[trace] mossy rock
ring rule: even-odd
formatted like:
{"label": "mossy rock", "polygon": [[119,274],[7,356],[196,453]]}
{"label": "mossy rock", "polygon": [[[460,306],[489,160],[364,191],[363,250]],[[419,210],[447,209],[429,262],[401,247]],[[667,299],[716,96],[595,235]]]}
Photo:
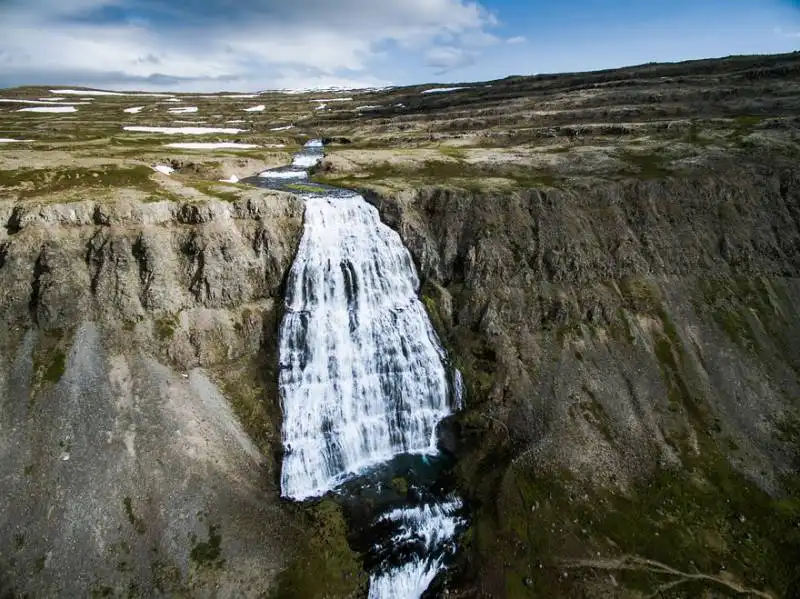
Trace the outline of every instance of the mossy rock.
{"label": "mossy rock", "polygon": [[313,599],[350,597],[366,590],[367,578],[358,555],[349,546],[347,540],[347,525],[340,507],[333,500],[325,499],[312,505],[298,507],[299,528],[306,531],[296,549],[295,556],[278,576],[276,588],[270,595],[271,599],[290,599],[301,598]]}

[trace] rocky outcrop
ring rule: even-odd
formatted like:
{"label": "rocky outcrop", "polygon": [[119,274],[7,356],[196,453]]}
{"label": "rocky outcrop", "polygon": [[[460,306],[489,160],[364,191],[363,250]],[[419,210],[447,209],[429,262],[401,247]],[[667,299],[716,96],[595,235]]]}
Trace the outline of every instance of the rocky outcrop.
{"label": "rocky outcrop", "polygon": [[10,592],[23,596],[260,596],[291,557],[297,535],[288,533],[294,518],[278,501],[275,455],[280,449],[275,354],[284,274],[288,271],[301,232],[302,204],[292,195],[267,193],[234,203],[139,202],[0,205],[0,319],[6,332],[0,341],[0,595]]}
{"label": "rocky outcrop", "polygon": [[[468,408],[460,418],[463,444],[457,473],[475,511],[460,585],[465,596],[635,596],[636,576],[624,567],[609,572],[598,558],[631,554],[664,562],[688,576],[699,571],[781,596],[800,582],[800,544],[791,531],[800,517],[800,505],[790,499],[797,480],[800,420],[800,323],[795,308],[800,300],[800,177],[796,169],[741,168],[677,178],[608,182],[496,195],[434,187],[394,194],[364,192],[409,246],[422,274],[424,299],[469,386]],[[678,577],[653,578],[647,585],[652,591]]]}

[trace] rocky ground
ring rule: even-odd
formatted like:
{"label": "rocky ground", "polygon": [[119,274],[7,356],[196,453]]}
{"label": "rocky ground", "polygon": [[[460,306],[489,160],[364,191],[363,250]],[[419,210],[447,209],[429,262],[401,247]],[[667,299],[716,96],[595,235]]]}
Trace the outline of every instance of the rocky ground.
{"label": "rocky ground", "polygon": [[[290,153],[311,136],[329,138],[328,154],[315,179],[361,190],[409,246],[421,272],[423,300],[468,385],[467,409],[455,419],[459,458],[453,474],[473,514],[448,583],[450,597],[800,597],[800,351],[800,170],[800,54],[638,67],[594,73],[511,78],[438,93],[429,86],[343,93],[147,97],[61,95],[42,88],[4,90],[4,99],[66,98],[75,113],[16,112],[45,104],[0,103],[0,137],[33,141],[0,142],[0,313],[7,332],[0,345],[0,595],[357,597],[365,579],[336,505],[325,501],[301,510],[277,500],[276,477],[280,451],[275,357],[282,282],[300,234],[303,205],[295,197],[217,181],[288,163]],[[122,126],[242,128],[240,133],[166,134],[125,131]],[[240,142],[257,148],[187,150],[166,144],[184,142]],[[152,170],[157,164],[177,169],[170,176]]]}

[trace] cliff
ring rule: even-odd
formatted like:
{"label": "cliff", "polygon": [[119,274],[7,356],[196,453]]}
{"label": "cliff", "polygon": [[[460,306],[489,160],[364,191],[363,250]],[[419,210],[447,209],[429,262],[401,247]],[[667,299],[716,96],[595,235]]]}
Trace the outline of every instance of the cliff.
{"label": "cliff", "polygon": [[6,204],[0,207],[0,317],[5,331],[0,349],[0,523],[0,588],[26,596],[251,596],[269,586],[292,552],[292,516],[278,504],[275,451],[279,446],[279,410],[276,399],[276,343],[282,279],[290,264],[301,231],[302,205],[294,196],[262,194],[233,203],[214,201],[195,203],[117,201],[112,203]]}
{"label": "cliff", "polygon": [[771,596],[794,596],[800,582],[800,505],[797,501],[800,416],[800,320],[795,309],[800,301],[800,171],[790,167],[740,167],[698,172],[689,177],[593,183],[501,194],[435,186],[396,193],[364,190],[389,224],[398,230],[420,266],[424,301],[468,384],[468,407],[458,419],[461,443],[456,475],[473,508],[474,522],[464,541],[464,562],[455,582],[464,597],[595,596],[639,597],[639,588],[725,596],[737,587],[759,589]]}

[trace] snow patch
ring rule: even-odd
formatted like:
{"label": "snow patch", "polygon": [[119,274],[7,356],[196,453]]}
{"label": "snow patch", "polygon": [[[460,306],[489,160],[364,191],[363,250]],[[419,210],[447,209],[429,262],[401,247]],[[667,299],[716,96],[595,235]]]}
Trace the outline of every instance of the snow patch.
{"label": "snow patch", "polygon": [[143,110],[144,106],[138,106],[136,107],[132,107],[124,109],[123,112],[133,114],[139,113],[142,109]]}
{"label": "snow patch", "polygon": [[198,112],[198,107],[194,106],[188,106],[186,107],[182,107],[170,108],[168,111],[171,113],[179,114],[188,113],[193,113]]}
{"label": "snow patch", "polygon": [[246,112],[261,112],[265,110],[265,105],[259,105],[251,107],[244,109],[242,109]]}
{"label": "snow patch", "polygon": [[32,142],[35,140],[27,139],[20,139],[4,138],[0,138],[0,143],[17,143]]}
{"label": "snow patch", "polygon": [[271,127],[270,131],[283,131],[291,129],[295,126],[293,125],[286,125],[288,126],[284,126],[272,128]]}
{"label": "snow patch", "polygon": [[367,105],[365,106],[360,106],[354,109],[356,111],[370,111],[379,110],[383,108],[383,106],[381,105]]}
{"label": "snow patch", "polygon": [[[7,98],[0,98],[0,102],[5,103],[16,103],[20,104],[41,105],[48,105],[52,106],[54,103],[50,101],[36,100],[15,99]],[[70,102],[67,104],[72,105],[86,104],[88,103],[74,102]]]}
{"label": "snow patch", "polygon": [[196,149],[200,150],[205,149],[250,149],[260,147],[255,144],[251,144],[231,142],[184,142],[182,143],[174,143],[166,144],[166,147],[185,149]]}
{"label": "snow patch", "polygon": [[193,135],[212,134],[235,134],[243,132],[243,129],[231,128],[199,127],[163,127],[141,126],[124,126],[122,130],[136,132],[174,134],[189,134]]}
{"label": "snow patch", "polygon": [[434,88],[422,91],[421,94],[440,93],[445,93],[460,90],[468,88],[461,86],[463,87],[452,87]]}
{"label": "snow patch", "polygon": [[318,102],[322,103],[327,102],[340,102],[351,101],[354,99],[351,97],[348,97],[344,98],[333,98],[315,99],[310,101],[314,102]]}
{"label": "snow patch", "polygon": [[77,112],[77,109],[73,106],[37,106],[35,107],[23,108],[16,111],[19,112],[24,112],[22,111],[45,113],[68,113]]}
{"label": "snow patch", "polygon": [[172,174],[174,172],[174,168],[171,167],[166,165],[155,165],[151,167],[154,171],[155,171],[159,172],[163,174],[168,175]]}
{"label": "snow patch", "polygon": [[85,90],[63,89],[52,89],[48,91],[53,94],[68,95],[93,96],[125,96],[158,97],[169,97],[171,94],[155,93],[131,92],[119,92],[99,90]]}
{"label": "snow patch", "polygon": [[315,110],[322,110],[326,108],[327,106],[327,105],[323,103],[316,107]]}

